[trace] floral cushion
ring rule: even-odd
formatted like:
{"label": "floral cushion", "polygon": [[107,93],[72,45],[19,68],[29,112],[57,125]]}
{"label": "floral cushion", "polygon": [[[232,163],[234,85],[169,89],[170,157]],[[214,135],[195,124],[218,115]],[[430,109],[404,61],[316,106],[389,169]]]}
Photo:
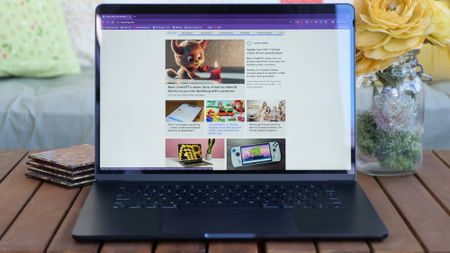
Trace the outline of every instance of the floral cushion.
{"label": "floral cushion", "polygon": [[16,76],[33,77],[49,77],[72,73],[79,73],[80,69],[70,41],[59,0],[0,0],[0,77]]}

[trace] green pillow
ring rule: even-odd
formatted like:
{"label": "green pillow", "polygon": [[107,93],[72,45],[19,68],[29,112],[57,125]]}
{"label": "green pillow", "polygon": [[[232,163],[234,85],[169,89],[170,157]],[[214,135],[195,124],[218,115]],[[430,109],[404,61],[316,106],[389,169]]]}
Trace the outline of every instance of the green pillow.
{"label": "green pillow", "polygon": [[79,73],[80,69],[68,34],[65,21],[59,0],[0,0],[0,77],[18,76],[31,77],[50,77],[72,73]]}

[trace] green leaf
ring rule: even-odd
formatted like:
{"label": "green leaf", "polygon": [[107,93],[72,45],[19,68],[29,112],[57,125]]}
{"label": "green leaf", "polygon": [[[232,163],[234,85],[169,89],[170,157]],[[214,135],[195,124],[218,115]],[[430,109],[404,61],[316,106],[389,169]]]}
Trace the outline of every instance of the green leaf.
{"label": "green leaf", "polygon": [[377,72],[376,74],[379,80],[386,86],[388,86],[397,87],[400,81],[395,77],[390,74],[382,72]]}

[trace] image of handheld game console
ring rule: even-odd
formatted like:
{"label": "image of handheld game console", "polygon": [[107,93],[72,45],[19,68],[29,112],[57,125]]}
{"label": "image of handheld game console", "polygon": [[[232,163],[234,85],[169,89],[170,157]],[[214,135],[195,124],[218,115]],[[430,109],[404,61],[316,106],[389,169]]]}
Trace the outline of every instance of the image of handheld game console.
{"label": "image of handheld game console", "polygon": [[272,163],[281,161],[281,155],[280,146],[278,142],[268,142],[266,143],[255,144],[244,146],[237,146],[231,148],[231,156],[232,166],[235,168],[257,164],[266,163]]}

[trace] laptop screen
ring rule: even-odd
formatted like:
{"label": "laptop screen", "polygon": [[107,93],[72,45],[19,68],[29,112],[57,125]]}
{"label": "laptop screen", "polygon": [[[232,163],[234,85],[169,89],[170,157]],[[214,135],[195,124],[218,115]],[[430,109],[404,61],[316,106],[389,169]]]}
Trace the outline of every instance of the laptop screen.
{"label": "laptop screen", "polygon": [[349,13],[247,14],[130,14],[102,14],[97,17],[97,36],[100,50],[99,109],[99,166],[102,171],[121,170],[135,170],[157,172],[248,172],[343,171],[352,169],[353,71],[353,16]]}

